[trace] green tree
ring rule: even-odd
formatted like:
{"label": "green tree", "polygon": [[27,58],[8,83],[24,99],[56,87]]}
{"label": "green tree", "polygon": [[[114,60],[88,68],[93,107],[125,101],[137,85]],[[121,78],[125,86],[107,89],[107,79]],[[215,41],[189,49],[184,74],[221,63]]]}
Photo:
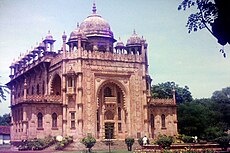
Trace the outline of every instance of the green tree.
{"label": "green tree", "polygon": [[151,88],[153,98],[172,98],[173,96],[173,92],[172,92],[175,88],[176,96],[176,102],[178,103],[191,102],[193,99],[190,91],[189,90],[188,86],[183,87],[179,87],[179,85],[174,82],[164,82],[166,83],[162,83],[155,85],[152,86],[152,90]]}
{"label": "green tree", "polygon": [[[10,92],[6,89],[8,89],[7,86],[3,85],[0,83],[0,104],[1,102],[6,100],[6,96],[5,93],[9,93]],[[1,76],[0,75],[0,77],[1,77]]]}
{"label": "green tree", "polygon": [[[230,20],[229,16],[230,12],[230,1],[228,0],[183,0],[181,4],[178,6],[178,10],[185,10],[191,7],[196,7],[197,12],[192,14],[188,17],[188,19],[186,27],[188,27],[188,32],[195,31],[205,28],[216,38],[217,38],[219,44],[224,45],[228,43],[230,44]],[[226,55],[223,49],[220,51],[222,52],[224,57],[226,57]]]}
{"label": "green tree", "polygon": [[0,104],[1,102],[6,100],[6,97],[5,92],[7,92],[6,87],[2,85],[0,85]]}
{"label": "green tree", "polygon": [[0,125],[3,126],[9,126],[11,122],[11,119],[10,114],[5,114],[2,116],[0,116]]}
{"label": "green tree", "polygon": [[221,119],[223,115],[222,114],[217,107],[218,106],[216,102],[211,99],[197,99],[189,103],[185,103],[178,105],[178,123],[179,133],[191,136],[195,136],[195,135],[199,137],[210,141],[210,140],[214,140],[214,139],[223,135],[226,126],[224,122]]}
{"label": "green tree", "polygon": [[226,127],[225,131],[226,130],[230,128],[230,119],[229,121],[230,115],[230,87],[226,87],[221,90],[216,90],[218,91],[213,92],[211,99],[216,102],[216,107],[217,111],[218,111],[222,114],[221,121],[224,123],[226,123]]}
{"label": "green tree", "polygon": [[81,141],[81,143],[83,143],[86,147],[87,149],[88,147],[88,151],[91,152],[91,148],[95,145],[96,141],[96,139],[95,138],[91,136],[86,136],[88,137],[84,137]]}
{"label": "green tree", "polygon": [[160,135],[157,140],[156,143],[160,146],[165,149],[168,149],[171,145],[173,142],[173,137],[172,136]]}
{"label": "green tree", "polygon": [[218,90],[214,92],[213,93],[211,98],[215,101],[219,103],[229,103],[230,105],[230,87],[226,87],[226,88],[221,89],[223,90]]}
{"label": "green tree", "polygon": [[129,137],[125,139],[125,142],[127,146],[128,150],[128,151],[132,151],[132,146],[134,143],[134,138],[131,138]]}

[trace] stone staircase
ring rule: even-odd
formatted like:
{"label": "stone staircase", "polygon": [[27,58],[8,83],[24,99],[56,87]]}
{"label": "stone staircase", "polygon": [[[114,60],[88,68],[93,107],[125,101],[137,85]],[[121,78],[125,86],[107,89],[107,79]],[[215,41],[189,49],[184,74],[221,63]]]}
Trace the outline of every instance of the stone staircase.
{"label": "stone staircase", "polygon": [[[86,150],[85,146],[81,143],[78,141],[74,141],[74,142],[68,145],[64,150],[65,151],[82,151]],[[110,150],[127,150],[127,147],[124,141],[125,140],[113,140],[111,146],[110,145]],[[109,150],[109,146],[105,144],[107,143],[103,141],[97,141],[93,148],[91,149],[94,151],[105,150]],[[137,141],[135,141],[135,142],[132,148],[133,148],[133,150],[137,148],[141,148],[140,147]]]}

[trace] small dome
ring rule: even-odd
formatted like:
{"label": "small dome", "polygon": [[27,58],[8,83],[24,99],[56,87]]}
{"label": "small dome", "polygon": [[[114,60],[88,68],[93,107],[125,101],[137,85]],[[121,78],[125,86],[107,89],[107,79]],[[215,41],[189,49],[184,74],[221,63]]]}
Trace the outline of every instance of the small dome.
{"label": "small dome", "polygon": [[121,40],[119,36],[119,39],[116,44],[116,47],[124,47],[124,44]]}
{"label": "small dome", "polygon": [[79,25],[77,25],[77,28],[73,31],[71,32],[69,40],[71,41],[72,40],[77,40],[79,37],[83,39],[84,40],[88,39],[87,38],[83,31],[79,28]]}
{"label": "small dome", "polygon": [[46,37],[44,38],[47,40],[53,40],[53,36],[51,34],[49,30],[48,33]]}
{"label": "small dome", "polygon": [[100,16],[101,15],[96,14],[96,7],[94,2],[93,7],[93,13],[84,20],[80,25],[80,30],[82,30],[85,34],[87,37],[94,36],[99,36],[113,38],[113,33],[110,28],[110,26],[107,21]]}
{"label": "small dome", "polygon": [[132,36],[127,40],[127,42],[126,46],[140,45],[141,45],[142,40],[136,33],[134,29],[134,32]]}

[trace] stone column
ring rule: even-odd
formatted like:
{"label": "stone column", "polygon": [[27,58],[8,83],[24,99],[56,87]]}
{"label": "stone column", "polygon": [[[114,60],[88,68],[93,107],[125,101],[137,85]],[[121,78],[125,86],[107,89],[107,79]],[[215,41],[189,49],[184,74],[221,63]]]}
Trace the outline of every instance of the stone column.
{"label": "stone column", "polygon": [[115,114],[114,118],[115,116],[114,120],[115,118],[114,127],[114,134],[113,132],[115,139],[118,135],[118,112],[117,114],[118,110],[116,106],[115,109],[116,107],[115,111],[116,109]]}
{"label": "stone column", "polygon": [[15,105],[15,86],[13,84],[11,92],[11,105]]}
{"label": "stone column", "polygon": [[27,96],[27,81],[28,80],[24,79],[24,87],[23,85],[24,89],[23,87],[24,92],[23,99],[26,100]]}
{"label": "stone column", "polygon": [[78,105],[79,119],[78,121],[79,125],[79,133],[82,137],[83,131],[83,110],[82,95],[82,74],[80,74],[82,73],[78,74],[77,81],[77,86],[78,84],[77,88],[78,94],[77,93],[78,97],[77,99],[76,97],[76,104]]}
{"label": "stone column", "polygon": [[105,132],[103,131],[104,127],[104,116],[105,110],[105,106],[103,105],[101,110],[100,119],[100,132],[99,137],[102,141],[103,137],[104,136],[106,136],[102,134]]}
{"label": "stone column", "polygon": [[27,123],[28,125],[27,117],[27,113],[26,106],[24,106],[23,109],[22,125],[23,131],[22,135],[22,139],[24,139],[24,140],[28,138],[27,133]]}

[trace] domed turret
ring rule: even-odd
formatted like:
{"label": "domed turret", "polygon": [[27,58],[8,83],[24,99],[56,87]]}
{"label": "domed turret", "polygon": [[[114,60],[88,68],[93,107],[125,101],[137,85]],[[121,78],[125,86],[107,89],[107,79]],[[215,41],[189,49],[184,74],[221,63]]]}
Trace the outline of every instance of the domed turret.
{"label": "domed turret", "polygon": [[126,45],[127,47],[136,46],[141,46],[141,42],[142,40],[136,33],[134,29],[133,35],[127,40],[127,44]]}
{"label": "domed turret", "polygon": [[99,15],[96,12],[96,7],[94,2],[93,6],[93,10],[92,8],[93,13],[84,20],[80,25],[80,30],[82,30],[85,34],[87,37],[96,36],[106,37],[114,39],[113,38],[113,32],[111,30],[109,23]]}
{"label": "domed turret", "polygon": [[72,31],[70,35],[69,42],[77,41],[79,37],[80,38],[81,38],[82,41],[87,40],[87,38],[83,31],[79,28],[79,24],[77,24],[77,28],[73,31]]}
{"label": "domed turret", "polygon": [[116,53],[123,53],[125,49],[124,43],[121,41],[120,36],[119,39],[116,44],[115,49],[116,49]]}
{"label": "domed turret", "polygon": [[53,40],[53,36],[51,34],[49,30],[48,33],[46,37],[44,38],[47,40]]}
{"label": "domed turret", "polygon": [[121,40],[119,36],[119,39],[116,44],[116,47],[124,47],[124,44]]}

